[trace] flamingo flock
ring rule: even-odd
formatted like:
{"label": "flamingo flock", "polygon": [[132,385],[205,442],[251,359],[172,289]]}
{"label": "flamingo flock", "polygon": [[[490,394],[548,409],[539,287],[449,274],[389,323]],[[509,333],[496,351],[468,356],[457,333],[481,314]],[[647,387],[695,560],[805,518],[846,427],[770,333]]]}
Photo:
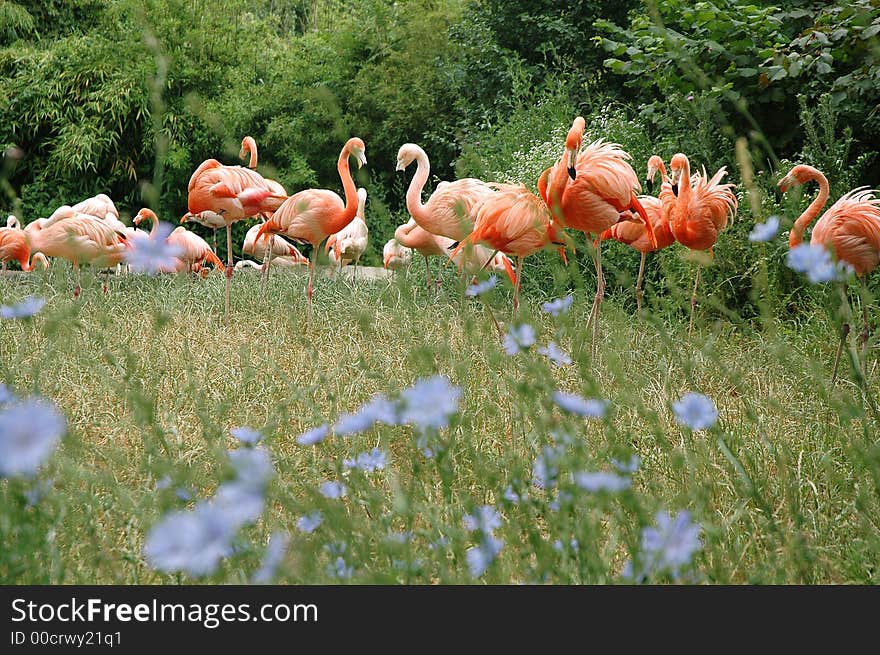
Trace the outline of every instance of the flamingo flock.
{"label": "flamingo flock", "polygon": [[[596,273],[596,291],[585,328],[591,331],[591,351],[595,358],[605,286],[601,257],[603,240],[614,239],[642,254],[635,288],[637,311],[642,310],[642,285],[647,254],[679,243],[690,250],[712,252],[719,236],[735,216],[738,207],[733,184],[722,182],[727,170],[693,172],[686,154],[674,153],[668,171],[661,157],[653,154],[646,163],[649,187],[658,173],[661,177],[660,196],[644,195],[629,155],[619,145],[599,139],[584,145],[585,119],[576,116],[568,132],[559,158],[536,179],[537,194],[524,185],[466,178],[438,183],[425,202],[422,196],[431,172],[427,153],[417,144],[407,143],[399,147],[396,170],[404,171],[415,161],[417,169],[406,191],[405,204],[411,219],[398,227],[383,249],[383,266],[392,271],[411,264],[413,250],[424,256],[427,287],[434,286],[429,257],[455,264],[467,276],[488,270],[506,273],[513,286],[514,318],[519,307],[523,259],[543,249],[554,249],[566,263],[566,250],[574,244],[568,230],[585,233]],[[175,264],[165,272],[206,272],[205,263],[226,271],[226,317],[228,321],[232,272],[249,266],[260,270],[308,266],[307,306],[311,318],[317,256],[322,243],[335,266],[357,265],[367,248],[369,231],[365,210],[367,191],[357,188],[349,166],[352,157],[359,168],[366,165],[366,147],[362,139],[353,137],[343,145],[336,164],[344,196],[327,189],[305,189],[290,196],[281,184],[257,173],[258,151],[253,137],[242,139],[240,157],[248,160],[248,167],[207,159],[194,170],[188,185],[188,211],[179,222],[194,222],[215,230],[214,247],[181,225],[166,237],[180,251]],[[140,222],[152,221],[151,235],[157,236],[158,216],[148,207],[137,212],[133,228],[123,224],[112,199],[102,193],[22,226],[12,215],[0,232],[0,262],[16,261],[25,272],[33,269],[35,260],[48,267],[47,257],[65,257],[79,270],[80,265],[109,266],[121,263]],[[862,280],[880,264],[880,198],[878,192],[861,187],[842,196],[815,222],[810,241],[829,250],[836,260],[850,266]],[[829,198],[829,183],[822,173],[808,165],[795,166],[779,183],[781,191],[815,180],[820,192],[790,231],[790,248],[797,247]],[[260,219],[248,232],[241,250],[257,259],[232,262],[232,223],[250,219]],[[225,264],[216,256],[216,230],[227,228],[227,260]],[[698,260],[692,293],[689,329],[692,333],[702,261]],[[862,345],[868,339],[868,320],[863,314]],[[299,244],[311,245],[310,260],[296,248]],[[74,295],[80,294],[79,279]]]}

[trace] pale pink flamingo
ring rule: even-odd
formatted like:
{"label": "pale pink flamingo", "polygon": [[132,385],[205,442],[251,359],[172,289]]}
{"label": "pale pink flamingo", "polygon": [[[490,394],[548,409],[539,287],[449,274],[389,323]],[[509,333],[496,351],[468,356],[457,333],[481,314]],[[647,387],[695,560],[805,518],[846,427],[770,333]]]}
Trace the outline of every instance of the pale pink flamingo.
{"label": "pale pink flamingo", "polygon": [[218,229],[225,228],[226,222],[221,215],[209,210],[196,213],[186,213],[181,219],[181,223],[191,222],[196,223],[205,227],[212,229],[213,233],[212,244],[212,248],[216,255],[217,249],[217,243],[216,234]]}
{"label": "pale pink flamingo", "polygon": [[357,266],[361,257],[367,248],[369,232],[365,219],[365,207],[367,196],[367,190],[360,187],[357,191],[358,201],[358,209],[355,217],[348,225],[338,232],[329,236],[324,249],[331,253],[331,259],[340,267],[354,262],[354,278],[357,278]]}
{"label": "pale pink flamingo", "polygon": [[[283,269],[296,268],[309,265],[309,260],[301,255],[299,257],[287,256],[281,256],[273,257],[269,266]],[[238,271],[248,268],[252,268],[263,271],[267,265],[266,263],[258,263],[252,260],[239,260],[235,265],[235,270]]]}
{"label": "pale pink flamingo", "polygon": [[[177,257],[178,263],[173,269],[164,272],[171,272],[176,273],[200,270],[201,264],[206,260],[219,270],[224,268],[223,262],[212,250],[207,242],[199,236],[183,227],[178,225],[167,237],[167,241],[181,249],[181,254]],[[149,208],[141,208],[133,220],[136,227],[144,221],[152,222],[150,236],[154,237],[158,231],[159,220],[155,213]],[[195,268],[198,263],[199,269]]]}
{"label": "pale pink flamingo", "polygon": [[266,246],[266,238],[257,242],[257,235],[262,224],[256,224],[249,229],[242,245],[242,252],[254,256],[263,261],[262,268],[264,274],[268,269],[276,257],[286,257],[294,261],[296,265],[308,265],[309,261],[301,253],[297,248],[278,235],[273,235],[271,241],[271,249]]}
{"label": "pale pink flamingo", "polygon": [[[864,324],[860,337],[860,344],[863,351],[862,366],[866,366],[866,348],[870,332],[866,305],[865,278],[880,262],[880,191],[859,187],[844,194],[826,211],[819,217],[812,230],[809,242],[829,249],[836,259],[850,265],[860,279],[863,289],[862,313]],[[794,186],[816,181],[819,186],[819,194],[795,222],[789,236],[790,248],[801,244],[807,226],[816,218],[829,199],[830,191],[828,180],[819,170],[807,165],[798,165],[779,181],[779,188],[784,192]],[[842,349],[850,328],[848,323],[844,323],[840,342],[835,359],[832,383],[836,380],[837,370]]]}
{"label": "pale pink flamingo", "polygon": [[307,291],[309,321],[312,313],[313,282],[319,246],[326,238],[344,228],[356,215],[358,201],[356,187],[349,168],[349,157],[354,156],[359,167],[366,165],[365,146],[361,138],[353,137],[347,141],[340,153],[337,163],[337,169],[343,185],[345,196],[344,200],[335,192],[323,189],[307,189],[289,197],[260,228],[257,238],[278,233],[298,243],[308,243],[312,245],[310,274]]}
{"label": "pale pink flamingo", "polygon": [[[678,190],[674,201],[667,196],[663,204],[669,208],[669,222],[675,239],[690,250],[711,250],[717,240],[719,232],[725,228],[729,219],[735,216],[737,209],[737,199],[733,192],[734,184],[720,184],[721,179],[726,175],[726,167],[719,169],[713,177],[707,180],[706,173],[691,175],[689,160],[683,153],[676,153],[670,163],[672,186]],[[694,317],[701,264],[698,260],[691,302],[691,311],[689,325],[689,335],[693,333]]]}
{"label": "pale pink flamingo", "polygon": [[383,268],[394,271],[401,269],[410,265],[412,256],[412,250],[404,246],[393,238],[384,244],[383,249]]}

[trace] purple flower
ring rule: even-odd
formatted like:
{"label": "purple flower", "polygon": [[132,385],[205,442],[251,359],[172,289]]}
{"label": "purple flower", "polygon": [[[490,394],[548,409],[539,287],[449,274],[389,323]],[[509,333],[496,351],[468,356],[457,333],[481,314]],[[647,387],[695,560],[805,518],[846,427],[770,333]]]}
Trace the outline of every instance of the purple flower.
{"label": "purple flower", "polygon": [[546,347],[542,347],[538,349],[538,353],[545,356],[558,367],[561,367],[572,363],[571,357],[557,346],[556,342],[550,341]]}
{"label": "purple flower", "polygon": [[307,515],[305,515],[299,518],[296,523],[296,527],[301,531],[309,534],[315,531],[320,526],[323,521],[323,514],[317,510]]}
{"label": "purple flower", "polygon": [[496,287],[498,280],[496,275],[492,275],[486,280],[480,283],[472,284],[467,287],[464,295],[473,297],[474,296],[480,295]]}
{"label": "purple flower", "polygon": [[533,484],[542,489],[552,488],[555,484],[559,473],[558,462],[564,453],[563,446],[544,446],[541,453],[535,460],[533,467]]}
{"label": "purple flower", "polygon": [[770,216],[765,223],[759,223],[754,226],[748,237],[750,242],[766,242],[772,240],[776,235],[779,229],[780,224],[780,220],[778,216]]}
{"label": "purple flower", "polygon": [[607,472],[578,472],[572,474],[572,478],[575,485],[589,492],[594,493],[604,491],[604,492],[615,493],[625,490],[631,486],[631,480],[630,478]]}
{"label": "purple flower", "polygon": [[0,306],[0,318],[7,319],[16,319],[32,317],[40,311],[46,303],[45,299],[36,297],[29,295],[17,304],[8,306]]}
{"label": "purple flower", "polygon": [[569,293],[569,295],[546,302],[542,303],[542,310],[547,313],[548,313],[555,317],[568,312],[573,302],[573,295]]}
{"label": "purple flower", "polygon": [[[647,527],[642,530],[641,541],[641,550],[639,560],[641,576],[653,573],[668,572],[678,579],[682,568],[690,564],[694,556],[703,546],[700,537],[701,527],[691,521],[691,516],[688,511],[680,510],[675,517],[666,512],[658,512],[655,516],[656,527]],[[633,577],[634,570],[631,566],[629,577]]]}
{"label": "purple flower", "polygon": [[503,346],[508,356],[513,356],[535,344],[536,336],[534,328],[529,324],[524,323],[518,326],[514,326],[509,329],[503,340]]}
{"label": "purple flower", "polygon": [[439,430],[448,426],[450,417],[458,412],[460,398],[462,391],[460,387],[452,385],[447,377],[440,375],[436,375],[429,378],[420,379],[412,386],[401,392],[400,397],[401,406],[399,416],[401,423],[411,424],[419,431]]}
{"label": "purple flower", "polygon": [[501,514],[493,507],[488,505],[484,505],[476,508],[471,514],[465,516],[463,520],[464,527],[471,532],[478,531],[486,535],[491,535],[493,531],[501,526]]}
{"label": "purple flower", "polygon": [[246,445],[253,446],[263,438],[263,435],[258,431],[248,427],[238,427],[230,429],[230,434],[241,442]]}
{"label": "purple flower", "polygon": [[605,417],[609,403],[607,400],[595,399],[586,399],[578,395],[555,391],[553,394],[553,400],[559,407],[567,412],[581,416],[600,419]]}
{"label": "purple flower", "polygon": [[254,489],[263,489],[275,473],[269,452],[262,448],[246,448],[228,451],[231,464],[236,473],[239,482]]}
{"label": "purple flower", "polygon": [[324,440],[329,435],[329,427],[327,423],[307,431],[296,438],[296,442],[300,445],[306,446],[310,445],[314,445]]}
{"label": "purple flower", "polygon": [[346,436],[363,432],[370,429],[377,423],[383,423],[387,425],[396,425],[398,421],[397,406],[385,396],[380,394],[375,396],[354,413],[348,413],[340,415],[333,427],[333,432],[338,436]]}
{"label": "purple flower", "polygon": [[124,253],[124,258],[135,273],[153,274],[174,269],[177,264],[177,260],[183,253],[183,249],[179,246],[168,241],[169,236],[173,230],[173,226],[166,222],[160,222],[155,226],[155,231],[148,236],[137,233],[128,240],[130,247]]}
{"label": "purple flower", "polygon": [[339,499],[347,495],[348,489],[344,483],[337,481],[325,481],[320,484],[319,489],[321,494],[325,497],[331,499]]}
{"label": "purple flower", "polygon": [[214,572],[222,559],[232,553],[231,542],[238,527],[222,509],[207,503],[201,503],[193,510],[177,511],[166,515],[160,522],[153,526],[147,535],[143,552],[151,568],[168,573],[184,572],[196,578]]}
{"label": "purple flower", "polygon": [[237,529],[242,526],[254,523],[258,520],[264,509],[264,499],[259,490],[249,485],[237,481],[223,484],[218,487],[214,495],[208,503],[225,514],[226,520]]}
{"label": "purple flower", "polygon": [[373,448],[371,451],[358,454],[355,460],[347,459],[343,460],[343,466],[347,469],[357,468],[365,472],[372,472],[378,469],[384,469],[386,464],[386,457],[385,453],[377,448]]}
{"label": "purple flower", "polygon": [[703,394],[688,392],[678,401],[673,404],[673,412],[678,423],[696,431],[704,430],[714,426],[718,418],[718,412],[712,400]]}
{"label": "purple flower", "polygon": [[4,407],[0,412],[0,476],[6,477],[35,475],[39,468],[55,449],[59,441],[66,431],[66,423],[63,416],[52,402],[39,397],[30,397]]}
{"label": "purple flower", "polygon": [[626,462],[624,462],[611,458],[611,463],[619,472],[629,474],[635,473],[639,468],[641,461],[638,455],[632,455],[630,459]]}
{"label": "purple flower", "polygon": [[503,494],[503,498],[509,502],[515,505],[521,502],[526,499],[526,495],[516,492],[511,485],[508,485]]}
{"label": "purple flower", "polygon": [[283,559],[290,541],[290,536],[282,532],[274,532],[270,537],[259,569],[255,572],[251,578],[252,584],[266,584],[272,581],[275,576],[277,570]]}
{"label": "purple flower", "polygon": [[495,559],[503,547],[504,542],[491,536],[485,536],[478,546],[472,547],[467,550],[465,556],[471,577],[477,578],[481,577]]}
{"label": "purple flower", "polygon": [[354,574],[354,567],[346,563],[343,557],[339,556],[336,560],[327,566],[326,571],[329,576],[339,579],[350,579]]}

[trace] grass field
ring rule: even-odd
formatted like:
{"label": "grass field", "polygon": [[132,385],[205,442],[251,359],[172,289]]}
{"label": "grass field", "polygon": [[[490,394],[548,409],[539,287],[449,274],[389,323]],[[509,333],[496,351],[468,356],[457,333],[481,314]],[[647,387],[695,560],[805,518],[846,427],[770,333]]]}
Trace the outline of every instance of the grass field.
{"label": "grass field", "polygon": [[[34,319],[2,322],[1,379],[21,397],[36,392],[54,400],[69,422],[67,433],[38,480],[0,480],[0,581],[7,583],[154,583],[192,580],[187,575],[161,573],[148,566],[142,551],[147,533],[169,511],[191,507],[233,476],[226,451],[239,447],[229,430],[244,425],[261,431],[275,467],[260,519],[238,532],[233,551],[204,581],[246,583],[260,564],[269,533],[288,533],[290,540],[274,580],[283,582],[430,583],[624,583],[623,569],[644,550],[643,530],[654,525],[657,512],[687,510],[700,529],[701,546],[679,569],[655,570],[645,580],[723,583],[875,583],[880,581],[880,448],[877,444],[877,372],[870,366],[868,394],[862,392],[848,367],[835,387],[829,386],[836,328],[821,315],[798,327],[770,322],[760,328],[700,320],[694,338],[687,338],[687,320],[628,314],[614,297],[604,304],[598,361],[590,362],[585,322],[592,298],[578,290],[571,311],[555,318],[539,309],[543,298],[525,294],[519,321],[535,325],[537,344],[514,357],[506,354],[488,312],[491,305],[506,331],[511,292],[505,282],[481,298],[463,298],[450,277],[439,295],[425,291],[419,265],[390,282],[363,284],[319,278],[311,324],[306,321],[303,274],[274,274],[264,291],[257,274],[234,276],[231,325],[223,324],[223,276],[202,281],[180,277],[113,277],[108,296],[88,282],[79,301],[70,296],[69,270],[60,264],[47,273],[2,280],[0,305],[33,293],[49,301]],[[305,447],[295,437],[358,407],[379,391],[392,397],[418,380],[439,373],[461,388],[460,405],[447,428],[428,434],[434,456],[425,457],[411,426],[383,426]],[[628,460],[636,454],[641,462],[627,489],[592,493],[572,483],[572,472],[613,470],[611,459]],[[671,405],[690,390],[712,398],[721,418],[710,430],[691,431],[675,421]],[[610,401],[604,420],[564,413],[551,399],[555,389]],[[386,467],[369,473],[344,467],[344,461],[378,446],[387,453]],[[472,549],[491,533],[497,556],[480,576],[470,569]],[[483,504],[500,511],[500,526],[473,530],[464,517]],[[572,356],[574,363],[557,368],[536,350],[552,339]],[[348,495],[337,500],[320,495],[319,484],[343,479]],[[556,485],[535,486],[536,459],[550,465]],[[297,528],[299,518],[320,509],[324,520],[311,534]],[[26,494],[46,485],[36,503]]]}

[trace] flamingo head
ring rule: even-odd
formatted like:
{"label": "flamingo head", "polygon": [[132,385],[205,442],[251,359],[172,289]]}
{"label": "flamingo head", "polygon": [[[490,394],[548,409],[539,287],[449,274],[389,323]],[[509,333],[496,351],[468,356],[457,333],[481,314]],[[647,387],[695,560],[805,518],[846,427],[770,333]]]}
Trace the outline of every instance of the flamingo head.
{"label": "flamingo head", "polygon": [[273,220],[270,219],[260,225],[260,229],[258,231],[254,240],[255,244],[259,243],[260,239],[266,236],[268,239],[268,236],[276,233],[276,226]]}
{"label": "flamingo head", "polygon": [[347,143],[349,154],[355,157],[359,168],[367,164],[365,153],[365,144],[359,137],[352,137]]}
{"label": "flamingo head", "polygon": [[806,165],[797,165],[785,176],[778,182],[778,188],[784,193],[788,191],[791,187],[803,184],[811,171]]}
{"label": "flamingo head", "polygon": [[155,213],[151,210],[147,208],[142,208],[136,215],[133,220],[133,225],[138,226],[144,220],[156,221],[157,217]]}
{"label": "flamingo head", "polygon": [[412,163],[419,155],[423,151],[418,145],[411,143],[406,143],[400,147],[397,156],[396,171],[402,171]]}
{"label": "flamingo head", "polygon": [[246,154],[254,152],[256,147],[255,140],[250,136],[245,136],[241,143],[241,149],[239,155],[239,159],[244,159]]}
{"label": "flamingo head", "polygon": [[179,223],[183,224],[188,222],[192,222],[194,216],[190,213],[188,212],[182,216]]}
{"label": "flamingo head", "polygon": [[585,126],[585,119],[579,116],[574,119],[572,126],[567,135],[565,148],[565,152],[568,162],[568,173],[572,180],[576,179],[576,162],[578,153],[582,143]]}
{"label": "flamingo head", "polygon": [[20,229],[21,225],[17,217],[11,214],[7,217],[7,224],[6,222],[7,227],[15,229]]}
{"label": "flamingo head", "polygon": [[649,191],[652,192],[654,184],[654,179],[658,171],[664,168],[662,160],[658,155],[652,155],[649,159],[647,165],[646,185]]}

